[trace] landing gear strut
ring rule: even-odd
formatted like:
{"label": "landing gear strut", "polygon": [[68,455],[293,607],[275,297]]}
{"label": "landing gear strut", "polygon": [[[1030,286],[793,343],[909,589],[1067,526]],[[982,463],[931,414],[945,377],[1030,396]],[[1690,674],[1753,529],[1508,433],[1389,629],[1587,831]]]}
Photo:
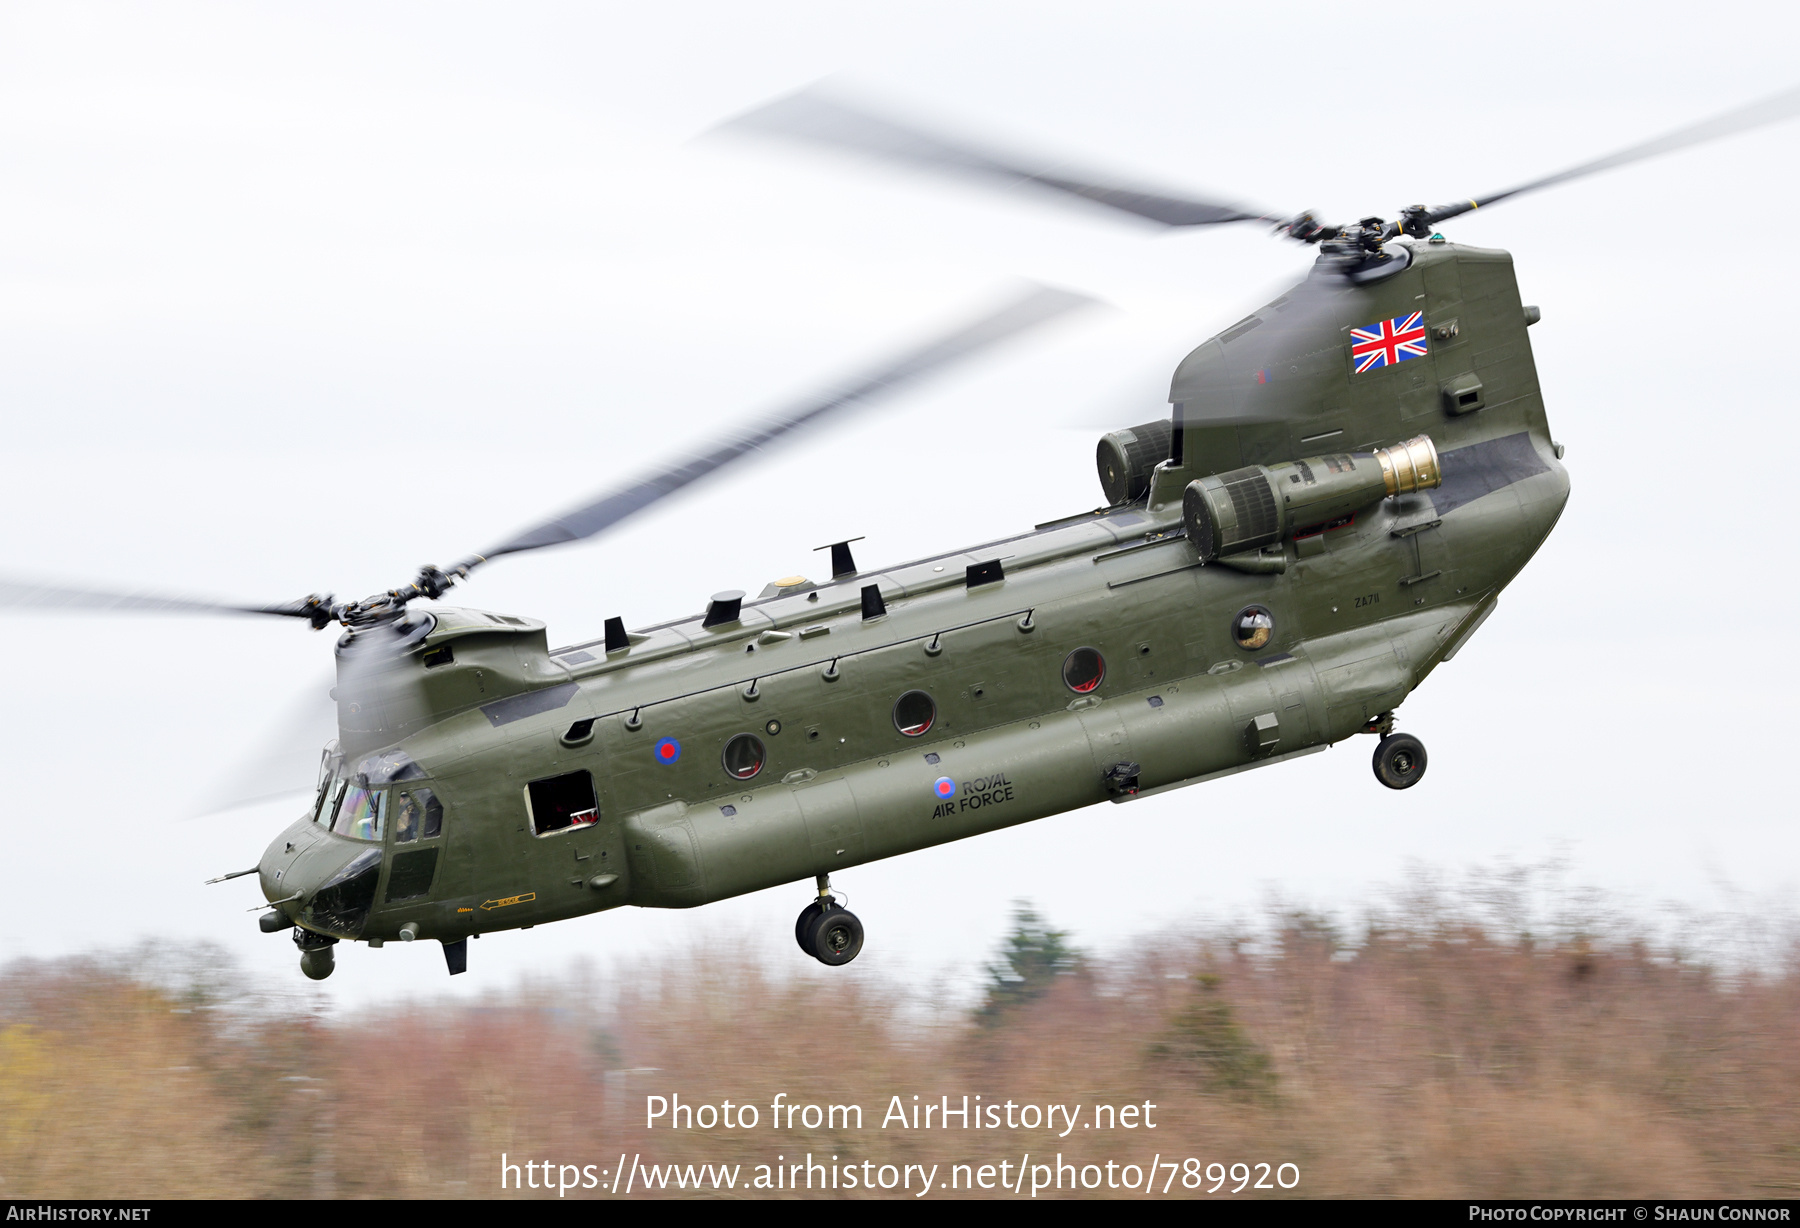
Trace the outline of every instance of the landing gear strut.
{"label": "landing gear strut", "polygon": [[840,966],[854,959],[862,947],[864,935],[863,927],[855,915],[840,906],[830,893],[829,875],[817,875],[818,898],[801,911],[796,921],[795,932],[796,941],[802,950],[828,966]]}
{"label": "landing gear strut", "polygon": [[1394,733],[1396,719],[1394,711],[1386,711],[1368,720],[1360,732],[1379,735],[1384,738]]}

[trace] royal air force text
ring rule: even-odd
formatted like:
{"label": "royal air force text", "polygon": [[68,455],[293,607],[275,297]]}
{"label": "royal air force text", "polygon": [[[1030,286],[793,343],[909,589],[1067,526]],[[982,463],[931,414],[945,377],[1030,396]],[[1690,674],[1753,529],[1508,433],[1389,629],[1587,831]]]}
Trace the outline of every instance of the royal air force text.
{"label": "royal air force text", "polygon": [[966,781],[961,784],[958,797],[938,803],[933,814],[934,819],[1005,803],[1014,800],[1014,786],[1005,773],[995,773],[988,776]]}

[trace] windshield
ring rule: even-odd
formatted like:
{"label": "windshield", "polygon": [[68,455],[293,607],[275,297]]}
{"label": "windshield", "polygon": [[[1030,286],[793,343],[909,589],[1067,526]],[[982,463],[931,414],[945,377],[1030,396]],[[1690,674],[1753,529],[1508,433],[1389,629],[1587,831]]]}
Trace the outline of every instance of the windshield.
{"label": "windshield", "polygon": [[381,840],[383,833],[383,821],[385,817],[387,794],[385,790],[370,789],[366,777],[359,777],[348,783],[330,829],[336,834],[362,840]]}
{"label": "windshield", "polygon": [[[423,778],[425,772],[403,751],[395,750],[366,758],[349,771],[335,741],[327,745],[322,757],[313,821],[340,836],[378,842],[384,837],[389,799],[387,784]],[[436,837],[441,829],[443,808],[429,789],[412,788],[399,794],[399,841]]]}

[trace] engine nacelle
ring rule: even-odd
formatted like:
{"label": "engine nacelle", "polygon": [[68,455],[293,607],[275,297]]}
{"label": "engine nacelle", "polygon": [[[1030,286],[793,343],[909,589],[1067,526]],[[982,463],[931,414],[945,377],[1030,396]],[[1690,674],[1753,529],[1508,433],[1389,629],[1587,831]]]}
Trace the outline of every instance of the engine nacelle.
{"label": "engine nacelle", "polygon": [[1439,487],[1442,478],[1436,449],[1429,436],[1423,436],[1371,453],[1325,455],[1271,466],[1256,465],[1195,480],[1184,490],[1183,517],[1188,536],[1204,561],[1255,549],[1325,526],[1385,497]]}
{"label": "engine nacelle", "polygon": [[1108,505],[1115,506],[1142,498],[1148,493],[1152,472],[1156,465],[1171,456],[1172,422],[1166,419],[1108,433],[1101,438],[1097,447],[1097,468]]}

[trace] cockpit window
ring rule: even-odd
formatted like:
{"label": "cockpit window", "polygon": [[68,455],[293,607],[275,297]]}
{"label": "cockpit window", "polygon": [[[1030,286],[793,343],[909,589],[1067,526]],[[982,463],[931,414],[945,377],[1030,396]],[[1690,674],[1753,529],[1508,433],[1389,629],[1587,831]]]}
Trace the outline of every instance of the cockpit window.
{"label": "cockpit window", "polygon": [[441,834],[444,808],[429,788],[415,788],[395,792],[392,804],[395,843],[408,843],[421,839],[431,839]]}
{"label": "cockpit window", "polygon": [[410,757],[405,751],[394,750],[385,753],[368,757],[357,765],[356,773],[365,776],[371,784],[377,786],[425,777],[425,773]]}
{"label": "cockpit window", "polygon": [[332,831],[337,834],[360,840],[378,840],[382,839],[387,797],[386,791],[370,788],[366,778],[359,776],[348,784],[332,825]]}
{"label": "cockpit window", "polygon": [[354,937],[359,934],[373,904],[383,858],[381,849],[368,849],[358,854],[324,884],[302,908],[301,918],[309,927],[342,937]]}
{"label": "cockpit window", "polygon": [[319,810],[314,821],[319,825],[330,829],[345,787],[344,781],[334,778],[326,781],[322,789]]}
{"label": "cockpit window", "polygon": [[316,823],[329,828],[331,823],[333,809],[341,782],[342,757],[336,750],[336,741],[326,745],[321,757],[313,817]]}

